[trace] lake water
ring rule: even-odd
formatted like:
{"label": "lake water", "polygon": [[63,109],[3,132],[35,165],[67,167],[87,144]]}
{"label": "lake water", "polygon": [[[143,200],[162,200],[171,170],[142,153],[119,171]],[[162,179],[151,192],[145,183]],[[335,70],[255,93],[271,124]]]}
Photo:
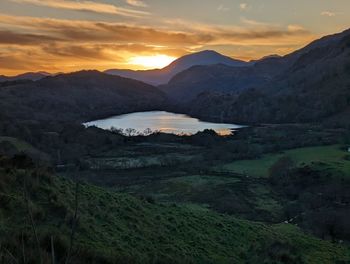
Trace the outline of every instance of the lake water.
{"label": "lake water", "polygon": [[183,114],[178,114],[162,111],[150,111],[148,112],[138,112],[110,117],[105,119],[98,120],[85,123],[86,126],[95,126],[104,129],[111,129],[112,127],[125,130],[129,128],[135,129],[138,132],[142,132],[149,128],[153,131],[160,131],[165,133],[182,134],[193,134],[206,129],[211,129],[222,135],[230,135],[234,130],[243,127],[235,124],[215,123],[202,121]]}

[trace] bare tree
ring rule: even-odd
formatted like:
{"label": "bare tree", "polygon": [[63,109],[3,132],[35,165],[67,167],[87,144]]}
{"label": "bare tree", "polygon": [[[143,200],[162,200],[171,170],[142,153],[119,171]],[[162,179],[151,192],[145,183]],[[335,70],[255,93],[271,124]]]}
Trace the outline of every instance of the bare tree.
{"label": "bare tree", "polygon": [[116,134],[123,135],[124,134],[124,130],[121,128],[117,128],[113,126],[110,128],[110,130],[111,132]]}
{"label": "bare tree", "polygon": [[25,250],[24,239],[24,235],[22,230],[21,236],[22,250],[22,257],[23,263],[26,263],[26,257]]}
{"label": "bare tree", "polygon": [[23,185],[24,197],[26,205],[27,211],[29,218],[31,226],[34,236],[36,243],[37,249],[38,251],[39,263],[42,263],[42,258],[41,253],[40,242],[37,233],[36,227],[34,221],[29,199],[27,190],[26,181],[26,175],[24,175],[23,181]]}
{"label": "bare tree", "polygon": [[125,128],[125,135],[129,137],[132,136],[134,136],[135,135],[137,131],[135,129],[131,128],[127,128],[126,130]]}
{"label": "bare tree", "polygon": [[0,241],[0,263],[4,263],[4,258],[3,260],[4,257],[3,256],[2,245]]}
{"label": "bare tree", "polygon": [[51,252],[52,264],[55,264],[55,255],[54,244],[54,240],[52,235],[51,237]]}
{"label": "bare tree", "polygon": [[10,251],[6,248],[4,248],[4,250],[8,255],[10,258],[11,259],[16,263],[20,263],[19,262]]}
{"label": "bare tree", "polygon": [[152,134],[153,132],[150,128],[146,128],[143,132],[144,137],[145,136],[148,136]]}
{"label": "bare tree", "polygon": [[[66,262],[64,263],[68,264],[70,263],[72,252],[75,236],[78,220],[78,213],[79,199],[78,195],[79,191],[79,183],[77,178],[77,174],[76,172],[75,181],[75,195],[74,208],[75,206],[74,212],[74,216],[71,222],[71,226],[70,243],[67,255]],[[78,167],[79,169],[80,164],[78,161]]]}

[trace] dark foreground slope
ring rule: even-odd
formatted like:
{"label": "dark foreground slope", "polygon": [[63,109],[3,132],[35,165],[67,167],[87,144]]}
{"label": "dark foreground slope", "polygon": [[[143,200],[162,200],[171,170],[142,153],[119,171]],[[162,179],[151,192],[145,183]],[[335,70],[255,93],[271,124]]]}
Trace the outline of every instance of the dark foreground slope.
{"label": "dark foreground slope", "polygon": [[275,123],[319,121],[336,115],[340,122],[345,122],[350,106],[350,30],[335,35],[325,37],[300,50],[281,58],[268,58],[258,62],[250,68],[240,68],[217,66],[210,66],[194,67],[174,77],[170,83],[162,88],[171,98],[179,99],[188,98],[193,99],[189,102],[180,101],[178,108],[185,108],[188,113],[203,118],[217,120],[227,120],[236,122],[253,123],[271,122]]}
{"label": "dark foreground slope", "polygon": [[[208,211],[191,208],[159,204],[84,184],[75,184],[69,180],[54,176],[45,169],[35,169],[29,160],[24,157],[17,156],[12,159],[0,158],[0,201],[0,255],[4,263],[20,263],[24,258],[29,263],[39,263],[41,258],[46,263],[51,263],[51,236],[53,240],[56,260],[62,264],[70,254],[70,263],[318,263],[346,263],[350,262],[349,249],[341,245],[319,240],[304,234],[296,227],[284,224],[270,226],[242,220]],[[72,251],[68,250],[72,244]]]}
{"label": "dark foreground slope", "polygon": [[134,111],[150,110],[158,107],[164,103],[165,97],[163,93],[153,86],[137,81],[116,76],[112,76],[95,71],[82,71],[74,73],[58,75],[54,77],[48,77],[38,81],[21,83],[14,82],[0,88],[0,107],[3,115],[14,119],[37,120],[74,121],[79,121]]}

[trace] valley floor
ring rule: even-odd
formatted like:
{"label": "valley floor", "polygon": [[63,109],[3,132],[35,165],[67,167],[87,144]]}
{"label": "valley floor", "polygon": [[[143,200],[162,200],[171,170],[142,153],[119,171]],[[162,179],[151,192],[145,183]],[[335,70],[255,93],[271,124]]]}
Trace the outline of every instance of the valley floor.
{"label": "valley floor", "polygon": [[[0,258],[14,264],[25,258],[35,262],[40,255],[44,263],[51,263],[51,236],[53,240],[58,263],[65,262],[68,256],[71,263],[328,263],[350,263],[350,229],[347,223],[350,218],[350,197],[348,191],[350,187],[350,155],[347,151],[347,131],[324,129],[307,129],[297,126],[287,126],[247,128],[230,137],[220,137],[209,131],[190,136],[182,137],[160,134],[130,138],[93,128],[70,128],[63,133],[56,145],[44,145],[38,142],[29,143],[14,137],[0,137],[0,144],[13,158],[3,156],[0,160],[0,234]],[[56,168],[45,165],[57,152],[57,145],[63,151],[56,161]]]}

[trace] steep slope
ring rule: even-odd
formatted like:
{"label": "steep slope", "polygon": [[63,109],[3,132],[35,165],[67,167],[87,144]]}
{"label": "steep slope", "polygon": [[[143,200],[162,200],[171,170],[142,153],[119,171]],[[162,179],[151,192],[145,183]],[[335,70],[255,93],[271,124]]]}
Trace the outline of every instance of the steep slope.
{"label": "steep slope", "polygon": [[138,80],[151,84],[156,85],[163,84],[167,83],[170,79],[178,73],[196,65],[206,65],[223,64],[229,66],[241,67],[250,65],[252,64],[242,61],[233,59],[229,57],[220,54],[214,51],[208,50],[186,55],[176,60],[169,65],[162,69],[147,70],[143,71],[123,70],[116,69],[106,70],[105,73],[113,75],[117,75]]}
{"label": "steep slope", "polygon": [[[202,71],[199,76],[193,74],[198,81],[192,83],[188,81],[182,88],[184,98],[191,90],[197,91],[198,96],[186,105],[188,113],[207,119],[216,119],[220,116],[227,120],[232,121],[249,123],[260,122],[301,122],[320,121],[326,118],[350,110],[350,30],[335,35],[326,37],[314,42],[303,49],[281,58],[271,58],[256,63],[252,68],[256,72],[252,76],[253,80],[258,76],[264,76],[264,81],[258,79],[249,86],[244,83],[237,86],[236,84],[249,78],[241,74],[237,75],[242,69],[232,68],[231,72],[227,72],[227,76],[238,76],[234,78],[223,78],[219,75],[211,81],[214,85],[207,88],[200,79],[208,76]],[[217,88],[221,81],[228,87],[232,87],[223,91]],[[176,82],[172,90],[168,87],[162,90],[167,91],[173,91],[176,87]],[[200,90],[204,93],[199,94]]]}
{"label": "steep slope", "polygon": [[193,100],[200,94],[204,92],[235,93],[238,93],[244,90],[258,85],[262,85],[270,80],[270,76],[263,72],[258,71],[256,67],[253,66],[249,67],[231,67],[220,64],[219,65],[203,66],[195,66],[178,74],[170,80],[170,82],[166,85],[159,86],[159,88],[167,94],[173,101],[184,103]]}
{"label": "steep slope", "polygon": [[[51,263],[51,238],[53,242],[57,263],[64,263],[70,248],[70,236],[73,240],[70,263],[224,263],[301,263],[316,264],[346,263],[350,260],[349,248],[338,244],[320,240],[302,233],[297,227],[288,224],[268,225],[246,221],[208,211],[187,207],[159,204],[85,184],[76,185],[71,181],[55,175],[44,169],[35,169],[32,163],[24,157],[18,156],[11,160],[1,157],[0,162],[0,202],[0,238],[1,248],[5,251],[2,255],[3,263],[16,263],[25,257],[29,263],[37,263],[41,258],[46,263]],[[72,237],[71,233],[71,225],[76,226]],[[77,218],[73,217],[77,207]],[[33,232],[33,225],[38,240]]]}
{"label": "steep slope", "polygon": [[182,103],[193,100],[200,94],[204,92],[225,93],[239,93],[250,88],[259,87],[269,83],[273,78],[285,70],[288,66],[288,61],[279,56],[267,56],[263,58],[245,66],[237,67],[224,65],[220,64],[216,65],[211,65],[195,66],[179,73],[172,78],[167,84],[158,87],[163,91],[172,99]]}
{"label": "steep slope", "polygon": [[0,105],[3,113],[21,119],[76,121],[87,120],[93,118],[134,111],[148,110],[158,107],[164,103],[165,97],[163,93],[153,86],[137,81],[116,76],[112,76],[95,71],[82,71],[69,74],[63,74],[53,77],[48,77],[39,81],[2,87],[0,91],[1,100]]}

